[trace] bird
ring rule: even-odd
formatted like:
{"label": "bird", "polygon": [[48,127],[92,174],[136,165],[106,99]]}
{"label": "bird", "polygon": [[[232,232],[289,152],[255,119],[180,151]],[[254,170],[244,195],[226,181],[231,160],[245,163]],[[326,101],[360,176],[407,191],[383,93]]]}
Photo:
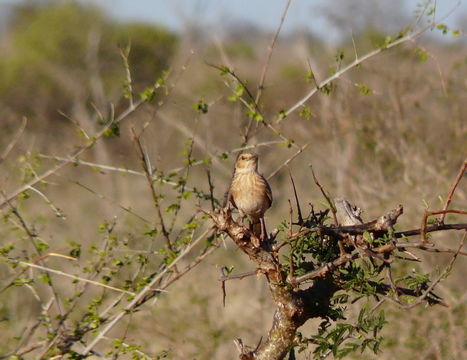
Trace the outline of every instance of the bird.
{"label": "bird", "polygon": [[[238,158],[235,165],[234,173],[229,192],[229,201],[240,213],[241,217],[249,216],[251,221],[250,228],[255,234],[260,236],[260,241],[266,240],[266,230],[264,220],[264,214],[271,206],[273,200],[271,188],[263,175],[258,172],[258,154],[243,153]],[[258,234],[257,225],[260,224],[260,234]]]}

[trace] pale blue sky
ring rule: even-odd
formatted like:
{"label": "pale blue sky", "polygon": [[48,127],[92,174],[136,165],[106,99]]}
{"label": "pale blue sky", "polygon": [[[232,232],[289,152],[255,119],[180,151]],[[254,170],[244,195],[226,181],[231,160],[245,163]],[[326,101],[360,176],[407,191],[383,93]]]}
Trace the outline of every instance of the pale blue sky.
{"label": "pale blue sky", "polygon": [[[222,29],[223,24],[237,20],[252,22],[262,28],[271,30],[276,27],[285,4],[287,0],[82,0],[100,4],[116,17],[123,19],[135,19],[164,24],[172,29],[178,30],[182,29],[187,20],[192,21],[196,20],[199,24],[217,30]],[[322,31],[326,32],[330,30],[321,11],[324,5],[339,7],[343,0],[293,0],[291,4],[283,30],[287,32],[292,29],[299,27],[311,28],[318,32]],[[466,10],[465,1],[451,0],[436,0],[439,16],[443,15],[460,3],[459,7],[456,12],[465,14]],[[417,4],[425,0],[402,0],[403,12],[410,17],[414,14]],[[362,1],[350,0],[359,7],[358,3],[363,4],[372,2],[377,3],[393,3],[396,7],[399,1],[389,0],[366,0]],[[459,26],[457,16],[452,16],[446,23],[452,26]]]}
{"label": "pale blue sky", "polygon": [[[253,23],[265,30],[273,30],[277,25],[285,4],[287,0],[79,0],[97,4],[106,10],[108,14],[122,20],[138,20],[165,25],[173,30],[183,30],[187,23],[194,23],[215,33],[221,33],[226,24],[232,24],[238,21]],[[335,9],[352,2],[357,10],[373,3],[388,4],[401,5],[402,13],[412,19],[417,4],[425,0],[299,0],[293,0],[288,13],[283,29],[284,34],[296,28],[304,28],[312,30],[319,35],[333,36],[333,27],[328,16],[324,15],[322,10],[326,3],[331,15]],[[455,15],[444,22],[455,29],[460,26],[459,14],[464,14],[462,18],[466,19],[467,8],[464,0],[436,0],[439,18],[460,3]],[[376,26],[382,17],[390,18],[395,13],[383,11],[373,17]],[[0,4],[15,4],[22,0],[0,0]],[[348,27],[349,37],[352,25],[351,23]],[[397,21],[397,19],[393,19],[388,22]]]}

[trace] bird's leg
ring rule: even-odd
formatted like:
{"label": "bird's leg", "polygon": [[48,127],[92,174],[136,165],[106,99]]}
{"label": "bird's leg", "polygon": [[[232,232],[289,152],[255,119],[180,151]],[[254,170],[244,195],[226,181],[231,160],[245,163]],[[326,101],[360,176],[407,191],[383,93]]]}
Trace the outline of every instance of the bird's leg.
{"label": "bird's leg", "polygon": [[250,219],[249,223],[249,227],[248,227],[251,232],[255,233],[255,224],[257,223],[253,222],[255,221]]}
{"label": "bird's leg", "polygon": [[260,237],[260,241],[263,242],[267,239],[267,235],[266,228],[265,224],[264,217],[261,217],[260,220],[261,232]]}

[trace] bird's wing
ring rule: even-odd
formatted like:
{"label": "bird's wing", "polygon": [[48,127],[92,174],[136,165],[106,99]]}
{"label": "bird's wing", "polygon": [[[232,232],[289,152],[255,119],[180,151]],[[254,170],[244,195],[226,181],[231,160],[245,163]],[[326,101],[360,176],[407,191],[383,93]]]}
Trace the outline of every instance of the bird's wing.
{"label": "bird's wing", "polygon": [[234,207],[238,209],[238,208],[235,202],[234,197],[236,196],[234,187],[232,185],[233,185],[233,181],[230,187],[229,192],[229,199],[228,199]]}
{"label": "bird's wing", "polygon": [[269,184],[265,178],[261,174],[261,178],[265,185],[266,189],[266,194],[269,201],[269,203],[268,207],[270,207],[273,201],[272,191]]}

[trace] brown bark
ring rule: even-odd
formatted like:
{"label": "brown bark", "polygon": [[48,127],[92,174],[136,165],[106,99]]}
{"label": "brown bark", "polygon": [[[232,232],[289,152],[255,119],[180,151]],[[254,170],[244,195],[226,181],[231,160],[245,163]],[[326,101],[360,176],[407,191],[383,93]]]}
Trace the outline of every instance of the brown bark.
{"label": "brown bark", "polygon": [[313,286],[305,290],[295,289],[286,280],[286,275],[279,262],[278,255],[273,251],[271,242],[264,242],[260,244],[259,240],[251,231],[235,222],[228,211],[211,214],[212,219],[219,230],[227,233],[241,250],[245,252],[258,266],[257,272],[264,274],[267,278],[271,295],[277,307],[274,316],[272,327],[265,341],[257,349],[251,350],[244,349],[240,356],[240,360],[278,360],[283,359],[294,344],[297,329],[305,322],[312,317],[322,316],[326,314],[330,298],[337,289],[330,281],[323,280],[315,282]]}

